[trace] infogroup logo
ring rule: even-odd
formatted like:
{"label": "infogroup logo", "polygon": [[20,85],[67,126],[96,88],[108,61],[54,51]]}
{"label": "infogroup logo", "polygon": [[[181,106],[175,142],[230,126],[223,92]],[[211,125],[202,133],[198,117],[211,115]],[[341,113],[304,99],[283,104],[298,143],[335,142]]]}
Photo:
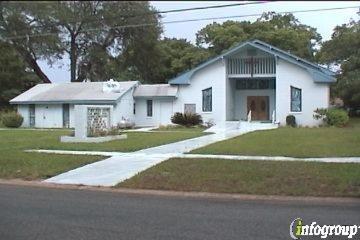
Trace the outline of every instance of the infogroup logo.
{"label": "infogroup logo", "polygon": [[313,222],[309,225],[304,225],[303,220],[300,218],[296,218],[291,222],[290,227],[290,235],[292,239],[301,239],[302,236],[320,236],[320,238],[325,239],[329,236],[341,236],[349,238],[347,239],[352,239],[357,233],[360,227],[360,226],[354,225],[324,225],[320,226],[315,222]]}

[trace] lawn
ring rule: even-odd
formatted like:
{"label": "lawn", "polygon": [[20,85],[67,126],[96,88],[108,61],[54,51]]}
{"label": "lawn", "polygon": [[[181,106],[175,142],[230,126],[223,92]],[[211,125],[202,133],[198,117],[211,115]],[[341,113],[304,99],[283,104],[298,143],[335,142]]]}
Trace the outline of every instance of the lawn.
{"label": "lawn", "polygon": [[252,132],[235,138],[212,144],[202,148],[194,150],[190,153],[209,154],[246,155],[260,156],[258,155],[273,156],[311,157],[331,157],[354,156],[360,156],[360,118],[351,119],[349,126],[342,128],[331,127],[311,128],[296,128],[282,127],[278,129]]}
{"label": "lawn", "polygon": [[0,142],[6,141],[5,144],[8,148],[15,147],[21,143],[22,149],[49,149],[72,150],[103,151],[108,151],[129,152],[165,144],[195,137],[201,136],[204,134],[200,132],[126,132],[128,138],[124,140],[118,140],[101,143],[61,143],[59,140],[60,136],[70,134],[70,130],[39,130],[35,131],[29,130],[4,130],[0,132]]}
{"label": "lawn", "polygon": [[174,158],[157,165],[143,172],[124,182],[120,183],[117,187],[182,191],[193,191],[248,194],[269,195],[308,196],[356,197],[360,197],[360,164],[336,163],[292,162],[268,161],[242,161],[211,159],[196,159]]}
{"label": "lawn", "polygon": [[0,178],[19,178],[31,180],[32,179],[44,179],[75,168],[105,158],[100,156],[66,155],[47,154],[35,153],[27,153],[22,150],[31,149],[54,149],[77,150],[104,151],[132,151],[177,141],[202,135],[202,132],[181,132],[175,133],[171,132],[167,133],[160,132],[140,133],[127,133],[128,139],[124,140],[120,140],[103,143],[60,143],[59,138],[63,135],[69,135],[71,131],[66,129],[58,130],[32,130],[10,129],[8,130],[0,130],[0,149],[1,153],[0,160]]}
{"label": "lawn", "polygon": [[39,144],[42,140],[47,139],[48,131],[39,133],[38,131],[10,130],[0,130],[0,149],[1,153],[0,158],[0,178],[20,178],[28,180],[43,179],[56,175],[101,159],[105,157],[93,156],[58,155],[54,154],[27,153],[22,150],[32,148]]}

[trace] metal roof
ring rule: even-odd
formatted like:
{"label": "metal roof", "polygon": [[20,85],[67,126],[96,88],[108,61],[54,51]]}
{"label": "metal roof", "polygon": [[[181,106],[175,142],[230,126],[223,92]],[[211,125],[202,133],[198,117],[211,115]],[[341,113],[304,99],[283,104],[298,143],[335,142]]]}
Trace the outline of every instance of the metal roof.
{"label": "metal roof", "polygon": [[12,104],[27,104],[42,103],[46,104],[57,103],[77,103],[81,104],[102,103],[113,104],[117,102],[124,94],[132,88],[139,84],[137,81],[125,81],[120,83],[120,91],[114,92],[103,92],[103,82],[84,82],[62,83],[39,84],[35,86],[27,91],[14,98],[9,102]]}
{"label": "metal roof", "polygon": [[179,87],[168,84],[154,84],[150,85],[141,85],[137,86],[133,94],[134,97],[177,97],[178,89],[178,88]]}
{"label": "metal roof", "polygon": [[203,68],[214,63],[222,58],[230,56],[235,53],[240,49],[246,46],[251,46],[258,49],[262,50],[275,56],[304,68],[309,72],[313,79],[317,83],[332,83],[336,81],[335,76],[334,78],[335,73],[319,65],[310,62],[266,43],[259,40],[254,40],[241,43],[220,55],[217,56],[209,60],[190,70],[185,72],[170,80],[169,79],[169,84],[181,85],[185,85],[190,84],[190,80],[194,73]]}

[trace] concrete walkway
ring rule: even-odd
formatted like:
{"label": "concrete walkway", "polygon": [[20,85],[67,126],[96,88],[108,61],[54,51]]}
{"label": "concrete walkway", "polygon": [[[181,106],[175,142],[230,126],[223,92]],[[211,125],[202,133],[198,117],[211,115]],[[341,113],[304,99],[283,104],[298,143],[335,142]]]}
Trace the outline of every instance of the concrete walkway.
{"label": "concrete walkway", "polygon": [[[360,157],[311,157],[305,158],[297,157],[275,156],[268,156],[246,155],[227,155],[205,154],[190,154],[186,153],[174,154],[163,154],[152,154],[150,155],[162,156],[162,155],[174,157],[189,158],[208,158],[230,160],[244,160],[277,161],[299,161],[316,162],[339,163],[360,163]],[[57,150],[26,150],[26,152],[51,153],[55,154],[76,155],[89,155],[106,156],[110,157],[117,156],[127,157],[131,156],[136,157],[143,157],[144,155],[143,153],[129,152],[131,153],[112,152],[90,151],[79,151]]]}
{"label": "concrete walkway", "polygon": [[138,173],[172,157],[177,157],[187,152],[213,143],[231,138],[253,131],[277,128],[277,125],[269,124],[249,124],[237,129],[229,129],[223,132],[218,132],[214,134],[208,135],[155,147],[150,148],[130,153],[115,155],[107,159],[90,164],[70,171],[45,180],[45,182],[63,184],[79,184],[95,186],[113,186],[120,182],[132,177]]}
{"label": "concrete walkway", "polygon": [[360,163],[360,157],[332,157],[314,158],[316,157],[308,158],[298,158],[294,157],[276,156],[253,156],[231,155],[221,155],[199,154],[183,154],[179,157],[186,158],[212,158],[216,159],[233,160],[257,160],[264,161],[262,160],[269,161],[297,161],[316,162],[337,163]]}

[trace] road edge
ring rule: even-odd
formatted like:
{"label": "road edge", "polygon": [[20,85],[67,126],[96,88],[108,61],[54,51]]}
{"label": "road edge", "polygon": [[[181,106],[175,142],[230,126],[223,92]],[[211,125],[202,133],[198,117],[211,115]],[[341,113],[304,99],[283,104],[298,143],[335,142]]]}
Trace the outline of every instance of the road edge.
{"label": "road edge", "polygon": [[82,190],[106,192],[136,195],[145,195],[169,197],[202,198],[212,199],[233,200],[256,201],[264,201],[288,203],[298,202],[311,204],[318,203],[322,205],[331,204],[353,204],[360,205],[360,198],[344,197],[324,197],[302,196],[288,196],[266,195],[237,194],[227,193],[196,192],[189,192],[166,190],[137,189],[123,188],[89,186],[81,185],[60,184],[48,183],[40,181],[27,181],[19,179],[12,179],[10,180],[0,179],[0,185],[24,186],[54,189],[75,190]]}

